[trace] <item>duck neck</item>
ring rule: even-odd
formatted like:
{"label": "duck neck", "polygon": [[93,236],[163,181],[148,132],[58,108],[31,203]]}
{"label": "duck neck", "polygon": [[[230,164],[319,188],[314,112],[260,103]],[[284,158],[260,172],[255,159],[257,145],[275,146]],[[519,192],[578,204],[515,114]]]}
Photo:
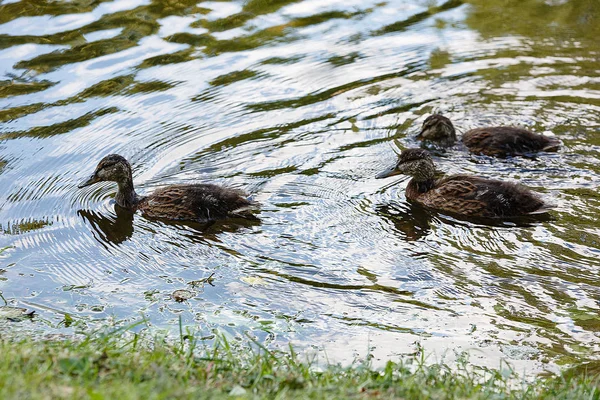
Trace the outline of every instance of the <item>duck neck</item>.
{"label": "duck neck", "polygon": [[408,200],[413,200],[417,198],[421,195],[425,193],[433,188],[435,184],[434,178],[423,180],[418,180],[414,178],[409,181],[406,190],[406,196]]}
{"label": "duck neck", "polygon": [[116,202],[120,207],[131,210],[134,210],[136,206],[139,201],[139,197],[136,193],[134,189],[132,178],[129,178],[125,180],[118,182],[118,190],[115,199]]}

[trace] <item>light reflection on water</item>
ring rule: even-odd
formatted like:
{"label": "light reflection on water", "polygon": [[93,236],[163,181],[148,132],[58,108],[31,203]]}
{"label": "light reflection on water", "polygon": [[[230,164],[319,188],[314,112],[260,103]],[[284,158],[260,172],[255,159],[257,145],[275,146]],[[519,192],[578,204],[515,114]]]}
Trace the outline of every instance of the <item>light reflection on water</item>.
{"label": "light reflection on water", "polygon": [[[506,27],[494,6],[482,1],[413,2],[283,1],[270,2],[118,1],[93,4],[0,2],[0,247],[11,246],[0,255],[0,289],[6,298],[36,308],[41,316],[38,330],[61,330],[65,312],[83,321],[136,320],[143,314],[152,325],[175,330],[178,317],[207,335],[214,327],[240,337],[247,331],[267,343],[325,346],[331,359],[347,360],[370,351],[378,359],[413,352],[417,342],[435,354],[473,349],[476,362],[497,367],[500,357],[528,368],[594,357],[597,350],[600,239],[598,182],[600,140],[598,54],[597,11],[582,0],[552,6],[533,0],[504,5],[514,23]],[[439,110],[454,120],[460,132],[486,124],[522,125],[560,138],[565,146],[561,152],[528,159],[492,160],[453,149],[435,158],[440,169],[523,181],[558,205],[551,219],[519,224],[481,225],[427,212],[404,201],[405,180],[374,180],[374,174],[395,160],[393,137],[402,148],[417,145],[413,137],[425,116]],[[111,200],[116,188],[111,183],[77,190],[76,185],[105,154],[118,152],[131,160],[139,193],[149,192],[162,184],[209,181],[247,189],[262,205],[259,223],[220,222],[209,226],[166,224],[115,210]],[[169,294],[214,273],[214,286],[204,285],[188,303],[176,304]]]}

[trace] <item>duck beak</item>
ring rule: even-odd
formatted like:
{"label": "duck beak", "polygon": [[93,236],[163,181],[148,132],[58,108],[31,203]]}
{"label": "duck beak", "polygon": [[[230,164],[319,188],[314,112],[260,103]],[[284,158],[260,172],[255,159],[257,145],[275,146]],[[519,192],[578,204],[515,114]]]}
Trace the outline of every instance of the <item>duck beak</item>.
{"label": "duck beak", "polygon": [[397,165],[393,165],[393,166],[383,171],[375,176],[376,179],[381,179],[400,174],[402,172],[397,169]]}
{"label": "duck beak", "polygon": [[427,125],[424,123],[419,132],[416,136],[416,138],[421,139],[423,139],[425,133],[430,131],[432,129],[431,125]]}
{"label": "duck beak", "polygon": [[78,188],[80,188],[80,189],[93,184],[101,181],[101,179],[94,173],[86,180],[79,183]]}

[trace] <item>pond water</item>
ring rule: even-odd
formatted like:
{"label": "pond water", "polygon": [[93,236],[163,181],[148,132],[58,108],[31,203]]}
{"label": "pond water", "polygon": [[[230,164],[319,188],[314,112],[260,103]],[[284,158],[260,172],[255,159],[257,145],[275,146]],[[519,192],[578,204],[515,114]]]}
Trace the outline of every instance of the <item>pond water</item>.
{"label": "pond water", "polygon": [[[346,362],[370,352],[377,361],[412,353],[420,347],[437,356],[470,350],[474,362],[498,367],[502,357],[520,368],[536,370],[596,357],[600,348],[600,190],[600,3],[589,0],[388,0],[260,0],[238,1],[156,0],[0,1],[0,249],[0,290],[8,303],[36,310],[36,320],[3,324],[4,329],[61,332],[114,320],[132,322],[145,317],[148,325],[177,332],[179,319],[205,337],[217,330],[237,339],[249,335],[269,346],[295,345],[326,350],[330,360]],[[405,202],[406,178],[377,180],[373,176],[395,161],[397,147],[416,147],[414,137],[425,117],[436,110],[452,118],[460,131],[487,124],[524,126],[559,138],[565,145],[560,152],[529,159],[488,159],[453,149],[435,158],[439,169],[449,173],[467,173],[523,182],[557,205],[550,219],[523,224],[484,225],[425,211]],[[77,186],[107,153],[120,153],[131,161],[138,193],[147,193],[165,184],[207,181],[243,188],[262,204],[258,222],[223,221],[207,227],[166,223],[125,215],[114,207],[115,184],[106,183],[79,190]],[[190,289],[194,296],[184,303],[174,302],[172,291]],[[211,284],[189,284],[212,276]]]}

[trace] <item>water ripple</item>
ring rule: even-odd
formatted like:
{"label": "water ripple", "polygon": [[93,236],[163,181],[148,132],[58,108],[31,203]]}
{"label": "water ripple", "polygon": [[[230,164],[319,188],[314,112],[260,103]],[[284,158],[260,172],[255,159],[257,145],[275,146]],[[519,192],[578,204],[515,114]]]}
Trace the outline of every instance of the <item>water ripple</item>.
{"label": "water ripple", "polygon": [[[539,3],[531,0],[505,6],[513,15],[510,26],[498,18],[497,6],[479,1],[284,1],[210,2],[121,0],[94,2],[3,2],[0,6],[0,200],[0,243],[3,278],[0,285],[3,295],[20,301],[33,296],[47,319],[59,325],[65,312],[76,317],[134,319],[142,312],[152,324],[168,328],[177,320],[234,333],[249,331],[263,339],[273,331],[279,344],[291,340],[300,345],[325,343],[339,361],[352,361],[369,337],[376,338],[370,351],[384,357],[412,352],[415,341],[434,352],[475,348],[489,356],[477,361],[495,367],[502,356],[522,368],[543,368],[547,361],[593,358],[598,291],[596,273],[600,251],[598,220],[600,164],[600,78],[597,71],[598,27],[578,17],[596,12],[576,4],[545,5],[545,17],[536,17]],[[435,156],[438,168],[447,173],[466,173],[523,182],[557,205],[551,219],[490,224],[461,220],[408,203],[403,193],[408,180],[374,180],[375,174],[395,161],[397,149],[418,146],[415,137],[424,119],[432,112],[442,112],[453,120],[459,132],[488,124],[522,126],[560,139],[565,146],[558,152],[529,159],[496,159],[470,155],[457,148]],[[104,154],[121,153],[131,161],[137,191],[142,195],[168,183],[215,182],[247,190],[261,205],[258,222],[224,221],[208,225],[163,223],[122,210],[114,204],[115,185],[108,183],[77,189]],[[172,304],[171,291],[187,287],[199,294],[185,306]],[[530,361],[511,356],[506,346],[536,348]],[[192,286],[213,273],[214,285]]]}

